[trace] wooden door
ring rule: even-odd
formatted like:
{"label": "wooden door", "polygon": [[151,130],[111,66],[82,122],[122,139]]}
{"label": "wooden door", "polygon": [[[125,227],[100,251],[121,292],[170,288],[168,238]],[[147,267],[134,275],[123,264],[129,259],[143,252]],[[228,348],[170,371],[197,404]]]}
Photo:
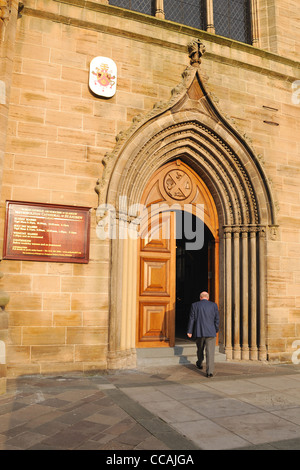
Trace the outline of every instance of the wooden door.
{"label": "wooden door", "polygon": [[137,347],[172,347],[175,343],[175,290],[176,256],[174,219],[175,214],[170,212],[156,214],[141,233],[139,253],[139,284],[138,307],[137,342]]}
{"label": "wooden door", "polygon": [[[175,205],[185,212],[187,203],[189,209],[195,215],[199,214],[196,209],[199,205],[204,208],[203,220],[212,233],[216,244],[218,239],[218,220],[216,208],[212,197],[207,187],[195,172],[179,159],[168,163],[156,171],[152,176],[146,187],[140,202],[143,207],[150,211],[153,206],[162,206],[166,212],[157,214],[141,227],[138,254],[138,282],[136,343],[137,347],[173,347],[175,343],[175,320],[176,264],[175,213],[171,208]],[[218,298],[218,280],[214,285],[214,295],[216,303]],[[218,256],[215,250],[215,268],[217,268]],[[217,276],[217,269],[215,269],[215,276]],[[170,208],[169,212],[166,207]]]}

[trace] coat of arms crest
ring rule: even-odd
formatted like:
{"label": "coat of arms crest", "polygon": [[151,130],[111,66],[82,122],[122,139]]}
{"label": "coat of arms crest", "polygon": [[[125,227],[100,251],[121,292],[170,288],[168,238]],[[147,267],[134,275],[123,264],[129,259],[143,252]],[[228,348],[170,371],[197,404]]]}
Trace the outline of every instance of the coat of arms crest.
{"label": "coat of arms crest", "polygon": [[92,91],[99,96],[110,97],[114,96],[116,91],[117,75],[117,68],[115,62],[111,59],[104,57],[95,57],[91,62],[90,67],[89,86]]}

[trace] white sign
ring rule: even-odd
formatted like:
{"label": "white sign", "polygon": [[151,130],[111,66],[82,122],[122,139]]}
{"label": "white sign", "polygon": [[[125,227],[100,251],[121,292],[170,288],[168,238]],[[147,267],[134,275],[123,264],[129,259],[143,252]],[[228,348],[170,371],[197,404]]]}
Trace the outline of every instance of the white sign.
{"label": "white sign", "polygon": [[116,91],[117,77],[117,67],[115,63],[112,59],[104,57],[97,57],[92,60],[90,65],[89,86],[92,92],[93,92],[97,95],[106,97],[108,98],[114,96]]}

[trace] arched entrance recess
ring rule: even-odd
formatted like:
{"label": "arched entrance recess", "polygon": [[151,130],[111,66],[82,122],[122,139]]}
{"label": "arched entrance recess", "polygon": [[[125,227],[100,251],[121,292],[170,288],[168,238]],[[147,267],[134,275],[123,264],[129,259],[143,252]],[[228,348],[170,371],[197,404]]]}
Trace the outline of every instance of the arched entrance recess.
{"label": "arched entrance recess", "polygon": [[[210,267],[212,278],[206,283],[200,284],[196,299],[186,298],[189,309],[191,301],[199,300],[200,290],[209,290],[212,299],[218,303],[219,293],[219,236],[217,211],[212,197],[207,187],[195,172],[179,159],[166,164],[154,173],[144,192],[141,203],[144,208],[144,218],[140,225],[140,237],[138,245],[138,293],[136,343],[137,347],[162,347],[175,346],[175,323],[179,324],[179,314],[183,315],[187,312],[181,312],[176,297],[178,293],[176,289],[176,275],[180,271],[180,267],[176,265],[176,254],[178,250],[176,246],[180,244],[181,251],[185,253],[185,247],[190,253],[190,257],[207,245],[205,233],[205,225],[212,236],[209,261],[214,265]],[[208,266],[203,266],[202,270],[208,278]]]}
{"label": "arched entrance recess", "polygon": [[108,368],[131,367],[135,364],[136,341],[138,233],[140,226],[139,209],[146,186],[157,170],[169,162],[179,159],[198,175],[210,192],[216,208],[219,225],[219,305],[221,320],[220,346],[224,347],[227,357],[239,360],[263,360],[267,359],[266,329],[265,254],[266,236],[270,227],[276,226],[274,205],[266,176],[258,158],[248,143],[219,111],[204,87],[200,72],[200,48],[198,40],[188,47],[193,64],[184,71],[182,83],[173,90],[171,100],[166,103],[159,103],[148,115],[135,117],[129,130],[118,135],[115,149],[104,158],[104,172],[96,187],[99,197],[98,223],[100,227],[108,211],[114,212],[115,236],[110,239],[111,253],[108,361]]}

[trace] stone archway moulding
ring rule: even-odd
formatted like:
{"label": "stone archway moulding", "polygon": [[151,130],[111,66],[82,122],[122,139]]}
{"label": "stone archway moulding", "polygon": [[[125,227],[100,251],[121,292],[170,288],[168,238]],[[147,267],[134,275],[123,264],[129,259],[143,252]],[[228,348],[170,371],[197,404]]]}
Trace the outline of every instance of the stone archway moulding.
{"label": "stone archway moulding", "polygon": [[[118,135],[115,150],[105,156],[103,178],[97,182],[96,190],[99,196],[99,225],[108,208],[113,207],[116,215],[115,222],[117,228],[123,223],[132,231],[138,226],[138,207],[145,187],[151,176],[165,163],[179,158],[193,169],[206,184],[216,204],[220,226],[220,279],[225,279],[220,288],[220,299],[219,303],[223,325],[223,337],[219,337],[229,359],[267,359],[265,331],[266,327],[265,286],[265,253],[266,231],[270,227],[274,230],[276,226],[276,212],[269,184],[259,160],[248,142],[220,112],[205,88],[200,72],[200,58],[203,52],[203,45],[196,40],[189,48],[191,58],[196,57],[183,73],[181,83],[172,92],[171,99],[165,103],[159,103],[145,116],[137,116],[128,131]],[[136,312],[136,256],[136,242],[130,236],[127,240],[116,238],[111,241],[110,325],[109,342],[109,367],[131,366],[135,361],[135,333],[134,329]]]}

